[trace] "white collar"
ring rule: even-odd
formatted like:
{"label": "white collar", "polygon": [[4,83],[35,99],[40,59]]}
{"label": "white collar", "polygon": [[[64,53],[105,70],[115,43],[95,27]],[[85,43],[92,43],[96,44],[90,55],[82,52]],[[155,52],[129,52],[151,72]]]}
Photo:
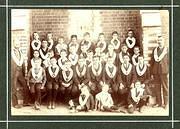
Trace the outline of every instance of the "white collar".
{"label": "white collar", "polygon": [[79,70],[79,67],[81,66],[77,65],[76,67],[76,71],[79,77],[81,77],[85,75],[86,71],[86,67],[87,66],[83,65],[83,69],[81,73]]}
{"label": "white collar", "polygon": [[[42,51],[43,50],[44,52],[43,48],[41,49],[40,49],[39,53],[40,51],[40,56],[41,56],[43,60],[44,58],[44,60],[48,58],[49,54],[48,56],[48,52],[44,54]],[[46,51],[48,48],[45,50]]]}
{"label": "white collar", "polygon": [[76,65],[78,61],[78,54],[75,53],[75,54],[70,53],[68,57],[71,62],[72,65]]}
{"label": "white collar", "polygon": [[136,58],[141,54],[135,55],[135,53],[132,57],[132,62],[135,66],[139,63],[137,62],[136,62],[135,58]]}
{"label": "white collar", "polygon": [[131,72],[132,68],[132,64],[129,63],[127,71],[124,66],[124,62],[121,66],[121,71],[122,69],[123,74],[127,75]]}
{"label": "white collar", "polygon": [[75,47],[77,53],[79,47],[79,43],[77,42],[73,43],[75,42],[70,42],[69,46],[72,46],[70,45],[75,44]]}
{"label": "white collar", "polygon": [[119,58],[121,63],[124,63],[123,56],[122,57],[122,52],[119,53]]}
{"label": "white collar", "polygon": [[[34,51],[35,50],[39,50],[41,46],[41,41],[40,40],[36,40],[34,39],[31,43],[31,45]],[[35,43],[38,43],[37,47],[36,45],[35,47]]]}
{"label": "white collar", "polygon": [[59,68],[57,64],[55,67],[56,68],[54,73],[52,70],[52,67],[54,66],[50,65],[48,68],[49,73],[52,78],[54,78],[58,75],[59,71]]}
{"label": "white collar", "polygon": [[[105,41],[99,41],[97,44],[98,47],[100,47],[100,51],[103,52],[106,48],[107,45]],[[103,46],[101,49],[100,45],[102,42]]]}
{"label": "white collar", "polygon": [[[62,73],[63,77],[66,82],[68,82],[72,79],[73,75],[73,70],[71,68],[67,70],[63,70]],[[66,75],[66,71],[69,71],[70,72],[69,76]]]}
{"label": "white collar", "polygon": [[98,71],[95,70],[92,64],[92,71],[95,76],[99,76],[101,74],[102,70],[102,65],[103,64],[99,63],[99,67]]}
{"label": "white collar", "polygon": [[85,41],[89,43],[88,44],[87,51],[91,46],[92,42],[89,40],[83,40],[82,45]]}
{"label": "white collar", "polygon": [[[127,37],[126,39],[126,43],[128,47],[129,48],[133,48],[136,42],[136,39],[134,37],[130,38],[132,37]],[[132,42],[130,45],[129,40],[133,41]]]}
{"label": "white collar", "polygon": [[32,75],[35,80],[40,80],[38,79],[42,78],[43,68],[41,67],[38,68],[38,73],[35,73],[35,69],[36,68],[32,67]]}
{"label": "white collar", "polygon": [[106,69],[105,67],[107,75],[111,78],[113,78],[115,75],[117,71],[117,69],[115,65],[111,66],[113,67],[113,70],[111,74],[109,70],[109,66],[110,65],[106,64]]}
{"label": "white collar", "polygon": [[[15,62],[18,66],[22,66],[24,59],[23,61],[23,57],[21,51],[18,49],[14,48],[11,53],[12,53],[12,57]],[[15,56],[15,51],[19,52],[19,54],[20,58],[18,59],[16,55]]]}
{"label": "white collar", "polygon": [[145,64],[144,63],[143,68],[144,69],[140,70],[140,65],[138,63],[136,66],[136,71],[139,76],[141,76],[145,73],[147,69],[147,65]]}
{"label": "white collar", "polygon": [[[112,45],[113,43],[114,49],[117,49],[115,50],[119,49],[120,45],[120,43],[119,39],[112,39],[111,42]],[[117,40],[117,44],[114,43],[114,40]]]}
{"label": "white collar", "polygon": [[154,50],[154,58],[156,62],[160,62],[164,57],[167,53],[167,49],[168,48],[164,47],[162,52],[160,55],[161,56],[158,56],[158,52],[157,51],[158,47],[157,46]]}
{"label": "white collar", "polygon": [[[113,61],[115,61],[116,57],[116,52],[113,52],[113,54],[111,58],[113,58]],[[109,53],[107,53],[107,57],[110,57]]]}

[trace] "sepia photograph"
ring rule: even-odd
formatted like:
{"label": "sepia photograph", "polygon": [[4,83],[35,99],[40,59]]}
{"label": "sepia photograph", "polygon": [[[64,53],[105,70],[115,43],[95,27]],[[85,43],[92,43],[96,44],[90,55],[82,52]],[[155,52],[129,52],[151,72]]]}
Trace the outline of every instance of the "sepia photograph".
{"label": "sepia photograph", "polygon": [[65,115],[70,116],[169,116],[169,30],[169,10],[128,10],[115,8],[113,9],[11,9],[11,64],[10,68],[11,96],[11,116],[60,116]]}

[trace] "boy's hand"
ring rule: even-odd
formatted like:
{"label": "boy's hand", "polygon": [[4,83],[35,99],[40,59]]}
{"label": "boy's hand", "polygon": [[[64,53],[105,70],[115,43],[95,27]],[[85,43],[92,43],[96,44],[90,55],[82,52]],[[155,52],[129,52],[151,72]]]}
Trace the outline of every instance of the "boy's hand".
{"label": "boy's hand", "polygon": [[134,83],[132,83],[130,87],[132,89],[134,87]]}
{"label": "boy's hand", "polygon": [[76,108],[77,110],[81,110],[81,106],[79,104]]}
{"label": "boy's hand", "polygon": [[121,82],[120,85],[120,87],[118,88],[123,89],[124,87],[124,86]]}

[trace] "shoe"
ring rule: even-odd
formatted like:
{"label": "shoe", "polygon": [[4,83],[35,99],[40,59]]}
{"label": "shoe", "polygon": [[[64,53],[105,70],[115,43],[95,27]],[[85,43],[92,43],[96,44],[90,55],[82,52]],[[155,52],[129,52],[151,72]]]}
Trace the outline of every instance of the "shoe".
{"label": "shoe", "polygon": [[142,106],[141,109],[140,107],[138,111],[141,113],[142,113]]}
{"label": "shoe", "polygon": [[22,108],[22,105],[18,104],[14,106],[16,107],[14,108],[18,109]]}
{"label": "shoe", "polygon": [[152,106],[154,107],[152,108],[161,107],[161,105],[160,104],[156,104]]}
{"label": "shoe", "polygon": [[51,108],[51,109],[55,109],[55,103],[53,101]]}
{"label": "shoe", "polygon": [[36,110],[40,110],[40,105],[36,100],[35,104],[35,108]]}
{"label": "shoe", "polygon": [[161,106],[165,109],[167,109],[167,105],[163,105]]}
{"label": "shoe", "polygon": [[47,108],[50,109],[51,109],[51,105],[48,105]]}

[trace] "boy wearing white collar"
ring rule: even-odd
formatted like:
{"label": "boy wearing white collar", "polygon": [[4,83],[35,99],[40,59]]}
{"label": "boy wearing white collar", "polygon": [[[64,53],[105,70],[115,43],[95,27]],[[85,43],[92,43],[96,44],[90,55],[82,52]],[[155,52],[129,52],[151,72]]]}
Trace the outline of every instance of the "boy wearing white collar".
{"label": "boy wearing white collar", "polygon": [[127,36],[128,34],[128,36],[125,41],[128,48],[128,50],[131,56],[133,53],[133,49],[136,44],[136,38],[134,36],[134,31],[131,29],[129,29],[128,32]]}
{"label": "boy wearing white collar", "polygon": [[48,107],[46,108],[50,109],[54,109],[55,107],[55,103],[58,90],[59,86],[59,75],[60,69],[58,65],[57,66],[57,61],[54,57],[50,59],[50,65],[47,69],[46,72],[47,78],[47,82],[48,98]]}
{"label": "boy wearing white collar", "polygon": [[[168,51],[167,47],[164,46],[164,40],[162,36],[158,36],[157,40],[158,44],[158,48],[157,46],[153,51],[151,63],[151,70],[152,76],[154,80],[156,91],[156,103],[155,107],[160,106],[166,108],[168,103],[168,82],[169,66]],[[164,103],[162,105],[162,100],[161,96],[163,96],[163,101]],[[163,89],[161,94],[161,88]]]}
{"label": "boy wearing white collar", "polygon": [[119,54],[119,65],[120,67],[123,62],[124,64],[124,57],[123,59],[124,55],[129,55],[128,48],[126,44],[122,44],[121,47],[121,52]]}
{"label": "boy wearing white collar", "polygon": [[107,44],[105,40],[105,38],[104,33],[100,33],[98,39],[97,46],[95,46],[100,48],[100,52],[103,53],[101,52],[106,52]]}
{"label": "boy wearing white collar", "polygon": [[135,46],[134,49],[134,53],[132,57],[132,63],[135,67],[138,63],[138,58],[140,55],[140,48],[137,46]]}
{"label": "boy wearing white collar", "polygon": [[78,98],[70,100],[69,103],[71,111],[71,112],[80,111],[90,111],[94,110],[94,105],[95,107],[94,102],[95,104],[94,99],[94,98],[91,93],[90,94],[89,87],[86,85],[82,85],[80,89],[81,92]]}
{"label": "boy wearing white collar", "polygon": [[73,70],[78,61],[79,56],[78,55],[76,52],[76,48],[75,44],[71,44],[73,45],[69,46],[69,50],[70,54],[69,54],[68,58],[71,62],[73,68]]}
{"label": "boy wearing white collar", "polygon": [[109,86],[107,84],[103,84],[102,87],[102,91],[95,96],[95,110],[99,110],[103,111],[112,112],[116,111],[116,112],[118,111],[118,107],[114,106],[114,103],[110,93],[108,93],[109,89]]}
{"label": "boy wearing white collar", "polygon": [[35,50],[33,54],[34,57],[31,59],[31,66],[34,66],[35,62],[39,62],[41,66],[42,60],[39,56],[39,51],[37,50]]}
{"label": "boy wearing white collar", "polygon": [[118,102],[116,101],[118,98],[117,94],[118,88],[118,78],[119,80],[118,76],[119,78],[118,73],[118,69],[114,64],[114,60],[112,58],[108,58],[104,69],[103,80],[107,85],[109,85],[110,92],[112,96],[114,101],[116,102],[114,103]]}
{"label": "boy wearing white collar", "polygon": [[119,39],[118,38],[118,33],[119,32],[116,31],[112,32],[112,38],[110,42],[114,47],[116,53],[119,53],[120,51],[120,46],[121,44]]}
{"label": "boy wearing white collar", "polygon": [[61,69],[61,70],[65,69],[65,63],[68,59],[67,58],[67,50],[63,49],[60,51],[60,58],[58,60],[58,64]]}
{"label": "boy wearing white collar", "polygon": [[42,44],[40,50],[39,49],[40,56],[43,61],[47,59],[49,55],[48,54],[48,50],[49,52],[48,47],[48,42],[46,40],[42,40]]}
{"label": "boy wearing white collar", "polygon": [[64,41],[64,37],[62,36],[61,36],[58,38],[58,42],[56,46],[55,47],[55,54],[56,58],[59,58],[61,54],[60,54],[62,49],[68,50],[67,49],[67,45]]}
{"label": "boy wearing white collar", "polygon": [[92,50],[88,50],[87,54],[86,63],[86,64],[88,68],[91,67],[94,53],[93,52]]}
{"label": "boy wearing white collar", "polygon": [[127,98],[130,90],[134,85],[134,83],[136,79],[136,75],[134,67],[130,62],[130,59],[128,55],[126,55],[122,58],[124,58],[124,63],[122,63],[122,64],[119,71],[120,74],[119,75],[120,84],[119,85],[119,95],[120,99],[119,100],[126,105],[127,103]]}
{"label": "boy wearing white collar", "polygon": [[44,68],[41,67],[39,62],[35,62],[34,66],[30,69],[28,73],[27,84],[30,88],[30,91],[34,100],[34,107],[37,111],[38,110],[40,109],[41,97],[41,89],[45,89],[44,88],[46,81],[46,73],[44,69]]}
{"label": "boy wearing white collar", "polygon": [[82,56],[81,55],[78,61],[78,63],[75,68],[75,76],[74,74],[75,78],[75,83],[79,88],[83,85],[86,85],[88,82],[89,81],[87,77],[87,67],[85,58]]}
{"label": "boy wearing white collar", "polygon": [[93,44],[91,40],[90,34],[91,33],[87,32],[85,33],[84,34],[84,38],[82,42],[81,41],[81,45],[85,45],[86,47],[85,51],[92,50],[93,50]]}
{"label": "boy wearing white collar", "polygon": [[96,94],[101,90],[101,86],[103,82],[102,83],[103,75],[103,71],[102,64],[100,60],[100,57],[99,56],[95,56],[93,57],[93,61],[92,66],[87,70],[89,70],[87,76],[88,74],[89,85],[91,92],[94,96]]}
{"label": "boy wearing white collar", "polygon": [[41,41],[39,40],[39,36],[37,32],[34,32],[33,35],[33,39],[31,43],[31,46],[33,50],[39,50],[41,46]]}
{"label": "boy wearing white collar", "polygon": [[147,97],[148,98],[144,98],[144,92],[145,88],[144,90],[144,85],[141,84],[140,81],[137,80],[135,83],[134,87],[132,88],[131,89],[129,93],[128,100],[128,111],[129,113],[133,113],[137,108],[139,112],[143,111],[141,110],[142,108],[147,102],[149,98]]}
{"label": "boy wearing white collar", "polygon": [[74,72],[72,68],[71,67],[72,65],[70,61],[68,60],[66,60],[64,66],[64,67],[61,72],[60,75],[60,80],[59,78],[60,84],[61,86],[59,88],[62,95],[62,98],[63,96],[65,102],[69,102],[69,100],[74,98],[78,97],[79,93],[79,91],[78,86],[74,84],[75,78],[74,80],[75,75],[74,77]]}
{"label": "boy wearing white collar", "polygon": [[52,32],[48,32],[47,35],[48,49],[49,50],[53,49],[54,43],[53,39],[53,35]]}
{"label": "boy wearing white collar", "polygon": [[114,46],[111,44],[109,44],[108,47],[108,52],[106,54],[107,59],[108,58],[112,58],[113,59],[113,63],[116,64],[117,64],[118,60],[117,62],[117,55],[114,49]]}
{"label": "boy wearing white collar", "polygon": [[139,56],[138,59],[138,63],[135,67],[136,74],[137,78],[141,83],[141,84],[145,86],[145,91],[147,95],[149,95],[151,94],[147,92],[149,92],[148,87],[149,81],[151,80],[149,67],[147,63],[145,63],[143,56]]}
{"label": "boy wearing white collar", "polygon": [[72,45],[76,46],[75,47],[75,52],[78,53],[79,49],[79,44],[77,40],[77,35],[71,35],[71,40],[69,44],[69,49],[71,46]]}

